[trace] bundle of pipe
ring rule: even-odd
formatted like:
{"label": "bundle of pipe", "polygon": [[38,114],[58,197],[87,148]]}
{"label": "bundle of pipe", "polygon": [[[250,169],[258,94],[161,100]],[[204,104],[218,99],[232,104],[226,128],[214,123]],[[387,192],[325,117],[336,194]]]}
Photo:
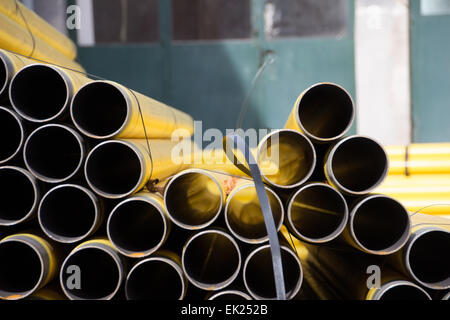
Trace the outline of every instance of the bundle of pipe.
{"label": "bundle of pipe", "polygon": [[84,72],[83,67],[74,61],[77,55],[76,46],[69,38],[61,33],[45,21],[32,11],[16,0],[5,0],[0,2],[0,48],[34,59],[76,70]]}

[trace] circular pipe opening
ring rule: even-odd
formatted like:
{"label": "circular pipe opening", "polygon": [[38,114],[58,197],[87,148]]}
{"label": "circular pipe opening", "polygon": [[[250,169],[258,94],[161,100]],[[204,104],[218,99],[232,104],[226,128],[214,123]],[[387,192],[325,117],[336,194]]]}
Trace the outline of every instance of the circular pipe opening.
{"label": "circular pipe opening", "polygon": [[[68,256],[61,267],[61,285],[67,297],[73,300],[109,300],[116,294],[119,289],[122,279],[121,267],[114,257],[110,253],[103,249],[96,247],[83,247]],[[71,266],[77,266],[81,272],[80,290],[76,288],[72,289],[68,288],[67,284],[69,283],[68,278],[74,273],[67,270]]]}
{"label": "circular pipe opening", "polygon": [[412,283],[405,281],[399,281],[394,283],[383,288],[383,285],[380,289],[381,291],[378,296],[376,300],[431,300],[431,299],[427,292],[418,286],[417,286]]}
{"label": "circular pipe opening", "polygon": [[24,150],[24,158],[26,166],[31,173],[39,179],[45,182],[54,183],[59,183],[67,180],[73,177],[79,170],[83,164],[85,152],[82,138],[73,130],[65,126],[52,124],[41,127],[32,132],[25,143]]}
{"label": "circular pipe opening", "polygon": [[44,122],[52,120],[62,114],[67,107],[71,90],[68,83],[62,74],[52,66],[37,64],[39,65],[29,65],[20,70],[14,77],[10,86],[10,98],[12,105],[16,112],[29,121],[38,122]]}
{"label": "circular pipe opening", "polygon": [[[272,257],[269,245],[264,245],[254,250],[247,258],[244,265],[243,273],[244,281],[247,290],[256,300],[263,300],[276,299],[276,293],[272,263]],[[281,246],[281,256],[283,268],[284,280],[286,287],[286,298],[291,299],[299,292],[303,278],[302,268],[298,257],[288,248],[284,246]]]}
{"label": "circular pipe opening", "polygon": [[[39,194],[35,179],[23,169],[12,167],[0,167],[0,194],[2,195],[2,199],[0,203],[0,225],[7,226],[14,225],[24,221],[31,217],[34,213],[39,201]],[[17,197],[20,193],[20,199]]]}
{"label": "circular pipe opening", "polygon": [[369,138],[358,136],[353,136],[340,141],[332,150],[329,156],[327,164],[327,175],[337,187],[347,193],[352,194],[359,195],[368,193],[382,183],[386,176],[388,171],[388,159],[383,147],[373,140]]}
{"label": "circular pipe opening", "polygon": [[24,141],[25,137],[25,133],[20,118],[13,112],[4,107],[0,107],[0,137],[7,137],[7,139],[3,139],[2,143],[0,147],[0,164],[8,161],[12,159],[19,153]]}
{"label": "circular pipe opening", "polygon": [[143,178],[143,166],[139,155],[127,144],[121,141],[107,141],[94,148],[88,156],[85,167],[85,172],[86,178],[91,188],[98,194],[107,198],[118,198],[127,196],[133,193],[140,184],[140,182]]}
{"label": "circular pipe opening", "polygon": [[165,190],[164,199],[168,214],[173,222],[182,228],[194,230],[206,227],[213,223],[219,215],[222,209],[223,199],[223,193],[221,187],[214,177],[205,172],[191,171],[180,173],[170,181]]}
{"label": "circular pipe opening", "polygon": [[258,148],[258,163],[263,169],[267,165],[271,165],[277,168],[276,172],[272,174],[264,174],[264,170],[262,170],[264,178],[273,185],[282,188],[292,188],[303,184],[312,174],[315,168],[316,156],[314,148],[311,142],[303,135],[293,130],[280,130],[266,136]]}
{"label": "circular pipe opening", "polygon": [[84,86],[77,92],[72,101],[71,111],[71,115],[74,123],[79,130],[88,136],[100,139],[110,138],[118,134],[126,123],[128,115],[128,103],[126,98],[119,88],[110,83],[99,81],[95,81]]}
{"label": "circular pipe opening", "polygon": [[99,211],[97,199],[90,191],[82,187],[74,185],[61,185],[49,191],[43,198],[39,207],[38,215],[40,225],[44,232],[53,240],[65,243],[73,243],[82,240],[94,232],[99,218]]}
{"label": "circular pipe opening", "polygon": [[241,291],[235,290],[226,290],[214,294],[209,297],[208,300],[230,301],[239,301],[252,300],[252,299],[248,294]]}
{"label": "circular pipe opening", "polygon": [[430,230],[413,239],[412,243],[408,246],[407,257],[407,263],[413,275],[421,284],[434,289],[446,289],[450,288],[450,260],[448,256],[450,252],[450,234],[448,231],[437,229],[430,229]]}
{"label": "circular pipe opening", "polygon": [[130,272],[127,278],[125,289],[126,295],[128,300],[180,300],[184,298],[185,288],[185,282],[181,268],[174,262],[169,259],[160,257],[154,257],[145,260],[137,264]]}
{"label": "circular pipe opening", "polygon": [[291,199],[288,205],[288,211],[287,215],[288,221],[288,225],[295,235],[301,239],[314,243],[321,243],[333,240],[341,234],[345,227],[348,219],[348,210],[346,202],[344,198],[337,190],[326,184],[318,183],[314,183],[305,186],[298,190]]}
{"label": "circular pipe opening", "polygon": [[340,138],[348,131],[352,124],[355,116],[354,104],[352,98],[346,90],[336,84],[326,83],[321,83],[313,86],[306,91],[299,102],[297,112],[297,122],[302,130],[310,137],[315,140],[327,142]]}
{"label": "circular pipe opening", "polygon": [[374,195],[361,200],[353,209],[350,214],[350,231],[353,238],[359,247],[373,254],[390,254],[402,248],[408,239],[410,230],[410,220],[407,210],[397,201],[387,196],[381,195]]}
{"label": "circular pipe opening", "polygon": [[232,283],[237,276],[239,272],[241,264],[241,255],[240,250],[235,240],[229,235],[224,232],[215,230],[206,230],[198,233],[191,237],[186,243],[183,249],[182,258],[182,264],[184,272],[190,281],[196,286],[205,290],[218,290],[223,288]]}
{"label": "circular pipe opening", "polygon": [[31,246],[25,242],[13,240],[8,240],[0,243],[0,297],[4,299],[14,300],[23,298],[33,293],[40,284],[44,273],[43,267],[43,263],[37,251]]}
{"label": "circular pipe opening", "polygon": [[163,212],[154,204],[150,201],[139,198],[132,198],[124,201],[117,205],[112,211],[108,220],[107,227],[108,237],[119,252],[130,257],[138,257],[147,256],[159,249],[165,241],[167,234],[167,222]]}
{"label": "circular pipe opening", "polygon": [[[233,235],[242,241],[248,243],[261,243],[268,241],[268,237],[263,214],[260,205],[255,186],[251,184],[239,187],[232,192],[228,197],[225,209],[225,219],[227,227]],[[282,224],[284,219],[284,211],[282,203],[277,194],[267,187],[266,192],[268,197],[274,220],[277,230],[280,230]]]}

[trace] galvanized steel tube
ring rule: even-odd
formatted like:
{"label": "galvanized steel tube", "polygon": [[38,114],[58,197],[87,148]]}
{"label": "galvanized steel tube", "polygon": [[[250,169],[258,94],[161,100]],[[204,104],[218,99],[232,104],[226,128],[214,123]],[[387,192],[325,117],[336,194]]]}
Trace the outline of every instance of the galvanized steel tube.
{"label": "galvanized steel tube", "polygon": [[242,300],[253,300],[251,296],[244,292],[239,290],[224,290],[219,292],[211,294],[208,298],[208,300],[215,300],[224,301],[229,300],[233,301]]}
{"label": "galvanized steel tube", "polygon": [[158,195],[147,192],[141,192],[126,199],[116,205],[110,214],[107,223],[107,230],[108,238],[116,249],[123,255],[133,258],[147,257],[156,251],[163,245],[167,238],[170,231],[170,222],[165,209],[162,197]]}
{"label": "galvanized steel tube", "polygon": [[54,251],[51,245],[42,238],[31,234],[17,234],[7,237],[0,241],[0,298],[7,300],[16,300],[25,298],[31,295],[52,280],[56,273],[57,263]]}
{"label": "galvanized steel tube", "polygon": [[201,289],[208,290],[219,290],[224,288],[231,284],[237,277],[240,271],[241,265],[241,251],[236,241],[227,233],[218,229],[209,229],[200,231],[191,236],[187,241],[182,252],[182,264],[183,270],[190,282],[195,286]]}
{"label": "galvanized steel tube", "polygon": [[[259,244],[268,241],[268,237],[263,215],[254,184],[243,181],[241,184],[236,186],[227,198],[225,208],[225,220],[227,227],[234,236],[240,240],[247,243]],[[284,207],[278,195],[270,188],[266,187],[266,191],[269,201],[277,231],[281,228],[284,218]]]}
{"label": "galvanized steel tube", "polygon": [[49,124],[40,127],[31,133],[25,143],[23,152],[25,164],[29,171],[40,180],[50,183],[60,183],[69,180],[78,174],[81,170],[86,155],[86,151],[83,139],[79,133],[71,128],[63,125],[55,124]]}
{"label": "galvanized steel tube", "polygon": [[0,226],[9,226],[16,225],[29,220],[35,216],[40,200],[40,189],[36,180],[33,175],[26,170],[18,167],[6,166],[0,168],[0,193],[2,196],[0,203]]}
{"label": "galvanized steel tube", "polygon": [[27,64],[32,63],[32,60],[23,57],[0,49],[0,100],[7,100],[8,96],[8,90],[10,82],[13,77],[16,73],[18,71]]}
{"label": "galvanized steel tube", "polygon": [[343,88],[337,84],[329,83],[318,83],[305,90],[298,98],[284,128],[293,129],[302,132],[315,143],[330,143],[343,137],[351,127],[355,117],[355,109],[353,100],[350,94]]}
{"label": "galvanized steel tube", "polygon": [[351,136],[343,139],[336,143],[329,151],[326,158],[324,172],[329,183],[345,194],[353,196],[363,195],[369,193],[381,184],[387,175],[389,163],[386,153],[381,145],[373,139],[362,136]]}
{"label": "galvanized steel tube", "polygon": [[99,227],[103,219],[103,209],[100,201],[97,196],[87,188],[78,185],[68,184],[64,184],[55,187],[45,194],[40,203],[38,211],[38,218],[41,228],[48,237],[56,241],[63,243],[74,243],[82,240],[93,234]]}
{"label": "galvanized steel tube", "polygon": [[333,240],[341,234],[347,223],[349,214],[347,204],[345,199],[338,191],[327,184],[321,183],[310,183],[303,186],[292,195],[287,205],[287,226],[294,236],[305,241],[313,243],[324,243]]}
{"label": "galvanized steel tube", "polygon": [[84,134],[92,138],[99,139],[121,138],[130,139],[140,139],[149,138],[154,139],[171,138],[173,134],[185,137],[193,134],[193,119],[185,113],[129,89],[117,83],[109,81],[95,81],[85,85],[77,92],[72,101],[71,108],[71,117],[77,128]]}
{"label": "galvanized steel tube", "polygon": [[311,176],[314,171],[316,163],[316,155],[314,147],[308,138],[304,135],[294,130],[283,129],[272,132],[264,137],[262,141],[258,145],[257,160],[260,167],[264,167],[268,162],[273,164],[279,169],[271,175],[262,171],[262,175],[267,182],[273,186],[281,188],[293,188],[299,186],[307,181]]}

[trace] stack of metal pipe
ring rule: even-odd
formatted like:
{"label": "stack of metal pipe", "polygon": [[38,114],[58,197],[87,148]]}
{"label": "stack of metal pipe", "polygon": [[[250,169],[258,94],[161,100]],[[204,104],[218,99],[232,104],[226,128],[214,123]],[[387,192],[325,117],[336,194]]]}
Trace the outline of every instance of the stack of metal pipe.
{"label": "stack of metal pipe", "polygon": [[[1,130],[5,138],[0,150],[0,262],[0,298],[5,299],[183,299],[275,299],[276,295],[270,247],[261,208],[252,178],[241,172],[222,150],[198,151],[190,140],[193,130],[193,120],[187,114],[111,81],[94,81],[78,73],[51,65],[30,63],[18,68],[10,67],[14,55],[1,51],[0,65],[5,71],[0,76],[4,99],[0,114]],[[284,129],[274,131],[264,137],[253,151],[260,166],[275,225],[279,231],[286,295],[288,299],[338,298],[355,299],[384,299],[431,298],[427,290],[449,289],[449,228],[439,220],[428,221],[426,216],[410,215],[402,204],[390,197],[370,193],[382,183],[388,172],[388,158],[383,148],[374,140],[363,136],[344,136],[353,123],[355,111],[351,96],[340,86],[330,83],[320,83],[307,89],[298,99]],[[380,286],[366,287],[367,266],[381,267]],[[201,162],[192,161],[200,153]]]}

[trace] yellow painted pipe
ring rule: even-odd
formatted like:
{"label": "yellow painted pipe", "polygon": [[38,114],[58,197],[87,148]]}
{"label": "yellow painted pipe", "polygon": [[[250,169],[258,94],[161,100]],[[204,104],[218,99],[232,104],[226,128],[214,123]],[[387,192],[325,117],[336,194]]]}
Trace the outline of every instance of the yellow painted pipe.
{"label": "yellow painted pipe", "polygon": [[336,84],[324,82],[325,83],[318,83],[308,88],[299,96],[285,125],[285,129],[293,129],[302,132],[315,143],[329,143],[337,140],[343,137],[349,130],[355,118],[355,111],[353,99],[349,93],[343,88]]}
{"label": "yellow painted pipe", "polygon": [[147,141],[143,139],[123,139],[121,140],[109,140],[101,143],[91,150],[86,160],[84,171],[89,186],[98,194],[104,197],[116,199],[126,197],[140,190],[151,180],[163,180],[188,167],[191,160],[191,155],[186,159],[176,150],[191,150],[192,144],[190,140],[184,140],[180,142],[176,142],[168,140],[151,140]]}
{"label": "yellow painted pipe", "polygon": [[424,161],[420,160],[411,160],[406,163],[404,160],[396,161],[390,161],[390,167],[389,174],[392,175],[397,174],[406,175],[406,172],[411,175],[422,174],[450,174],[450,159],[444,159],[442,160],[428,160]]}
{"label": "yellow painted pipe", "polygon": [[398,201],[399,201],[411,212],[419,212],[425,214],[431,215],[435,215],[450,216],[450,204],[449,199],[402,199],[397,196]]}
{"label": "yellow painted pipe", "polygon": [[67,57],[37,37],[31,38],[30,33],[23,27],[15,23],[4,14],[0,13],[0,48],[20,54],[30,58],[31,59],[36,59],[68,68],[83,72],[85,71],[82,66]]}
{"label": "yellow painted pipe", "polygon": [[113,138],[140,139],[149,138],[153,139],[191,136],[193,132],[193,119],[187,114],[163,103],[129,89],[117,83],[109,81],[94,81],[83,86],[76,94],[72,100],[71,109],[71,116],[74,123],[81,132],[94,139],[106,139]]}
{"label": "yellow painted pipe", "polygon": [[171,224],[165,208],[163,198],[158,194],[143,191],[127,198],[116,205],[110,214],[106,225],[108,238],[118,252],[126,256],[132,258],[137,258],[148,257],[158,250],[165,242],[170,232]]}
{"label": "yellow painted pipe", "polygon": [[[229,231],[237,238],[245,243],[256,244],[260,244],[268,241],[268,237],[263,215],[255,187],[253,182],[249,182],[245,180],[238,180],[232,191],[228,195],[224,211],[226,224]],[[278,195],[270,188],[266,186],[266,191],[272,211],[275,224],[278,231],[281,227],[284,220],[284,207]]]}
{"label": "yellow painted pipe", "polygon": [[450,203],[450,185],[435,185],[437,186],[429,185],[414,185],[408,186],[404,185],[402,186],[383,186],[376,189],[376,192],[379,193],[387,194],[395,198],[404,199],[402,200],[409,199],[413,200],[422,199],[434,199],[438,198],[443,199],[447,199]]}
{"label": "yellow painted pipe", "polygon": [[8,96],[8,92],[9,84],[12,79],[17,72],[24,66],[34,62],[34,61],[18,55],[8,52],[4,50],[0,49],[0,98],[4,99]]}
{"label": "yellow painted pipe", "polygon": [[390,263],[400,271],[407,275],[422,286],[430,289],[441,290],[450,289],[450,272],[448,256],[450,249],[450,219],[441,218],[417,213],[411,215],[412,227],[412,231],[407,243],[402,249],[391,257]]}
{"label": "yellow painted pipe", "polygon": [[389,187],[397,187],[401,188],[412,187],[438,186],[450,186],[450,174],[419,174],[417,175],[406,176],[404,175],[389,175],[380,187],[380,188]]}
{"label": "yellow painted pipe", "polygon": [[52,280],[56,274],[58,267],[58,261],[54,249],[47,241],[40,237],[32,234],[23,233],[9,236],[3,239],[0,243],[0,260],[2,261],[0,265],[0,298],[7,300],[16,300],[25,298],[33,294]]}
{"label": "yellow painted pipe", "polygon": [[74,95],[80,87],[92,81],[88,78],[77,72],[75,72],[51,65],[33,63],[24,67],[17,72],[11,81],[9,92],[9,97],[12,105],[16,112],[27,120],[41,124],[56,120],[68,116],[70,103]]}
{"label": "yellow painted pipe", "polygon": [[386,151],[390,157],[395,157],[405,159],[406,151],[408,152],[408,157],[418,157],[431,158],[435,156],[439,157],[443,157],[450,158],[450,143],[415,143],[405,146],[385,146]]}
{"label": "yellow painted pipe", "polygon": [[125,287],[125,295],[128,300],[184,300],[188,286],[188,282],[183,272],[181,264],[181,260],[179,256],[173,252],[165,251],[158,251],[150,257],[140,261],[131,269],[127,276]]}
{"label": "yellow painted pipe", "polygon": [[[124,280],[125,274],[125,267],[122,258],[109,241],[102,238],[86,241],[74,248],[64,261],[60,270],[59,280],[65,295],[71,300],[111,300],[118,292]],[[80,278],[78,285],[77,287],[76,275],[77,271]]]}
{"label": "yellow painted pipe", "polygon": [[205,228],[213,223],[219,216],[222,210],[226,195],[227,188],[232,184],[234,178],[226,175],[211,172],[199,169],[187,169],[177,174],[169,180],[164,189],[164,201],[167,212],[172,222],[182,228],[190,230],[196,230]]}
{"label": "yellow painted pipe", "polygon": [[77,52],[75,43],[52,26],[34,12],[26,7],[20,2],[16,0],[2,0],[0,3],[0,12],[27,30],[28,27],[32,33],[60,52],[68,58],[72,60],[76,58]]}

